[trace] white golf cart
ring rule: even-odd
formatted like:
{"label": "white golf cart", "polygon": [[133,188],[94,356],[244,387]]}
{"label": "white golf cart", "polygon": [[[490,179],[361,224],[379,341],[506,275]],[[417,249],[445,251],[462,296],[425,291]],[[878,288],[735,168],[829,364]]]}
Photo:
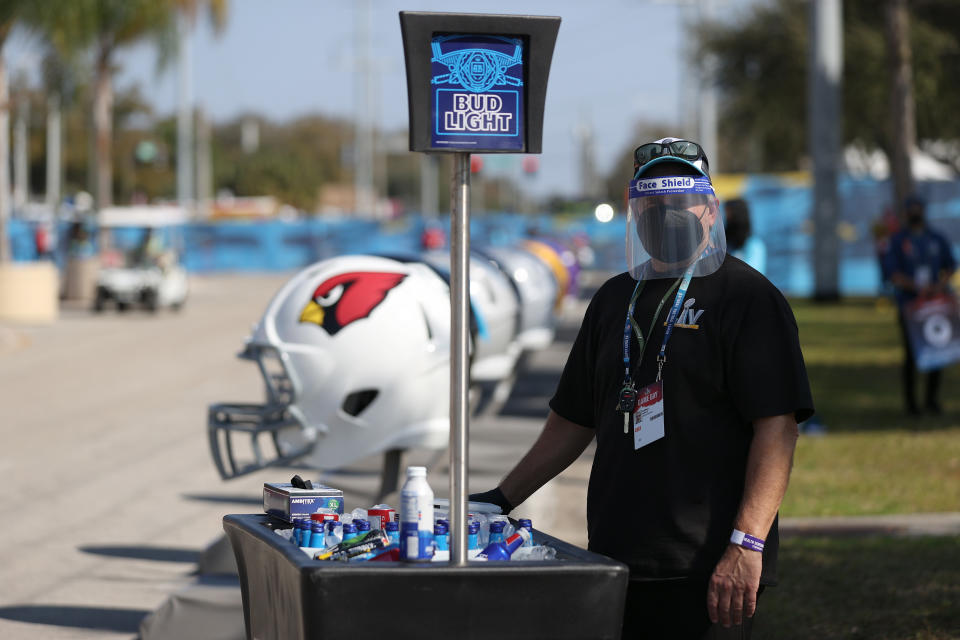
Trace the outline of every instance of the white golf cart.
{"label": "white golf cart", "polygon": [[178,311],[185,302],[188,291],[187,271],[179,262],[179,253],[182,247],[181,225],[186,222],[185,210],[175,206],[132,206],[106,208],[99,213],[99,224],[109,238],[109,248],[101,252],[101,261],[93,307],[94,311],[101,312],[111,303],[121,312],[139,305],[152,312],[168,307]]}

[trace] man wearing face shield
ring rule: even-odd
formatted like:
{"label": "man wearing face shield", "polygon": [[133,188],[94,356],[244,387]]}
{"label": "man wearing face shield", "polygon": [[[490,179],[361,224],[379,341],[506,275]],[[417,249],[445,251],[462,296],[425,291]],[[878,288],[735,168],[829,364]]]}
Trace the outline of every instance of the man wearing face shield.
{"label": "man wearing face shield", "polygon": [[799,423],[814,413],[793,312],[779,291],[755,270],[727,253],[723,227],[703,150],[696,143],[670,138],[639,146],[635,153],[635,176],[631,183],[626,239],[628,271],[608,280],[592,299],[550,405],[551,410],[538,440],[496,489],[469,498],[496,503],[508,512],[575,460],[595,438],[596,447],[587,500],[589,548],[630,566],[630,581],[624,615],[624,638],[748,638],[759,590],[776,582],[777,512],[786,488]]}

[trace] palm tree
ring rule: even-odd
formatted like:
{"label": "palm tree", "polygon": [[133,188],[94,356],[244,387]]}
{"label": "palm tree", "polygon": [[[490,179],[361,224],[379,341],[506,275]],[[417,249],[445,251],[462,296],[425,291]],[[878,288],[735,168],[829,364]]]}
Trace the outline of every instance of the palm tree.
{"label": "palm tree", "polygon": [[94,194],[97,207],[101,209],[112,204],[112,165],[113,75],[116,70],[116,55],[118,50],[149,35],[162,33],[172,28],[175,17],[171,3],[154,0],[56,0],[47,4],[55,6],[53,22],[48,24],[47,35],[57,48],[68,57],[82,51],[93,51],[93,125],[95,141]]}
{"label": "palm tree", "polygon": [[177,16],[182,14],[193,20],[202,4],[207,4],[214,25],[218,30],[224,25],[227,0],[116,0],[48,0],[48,4],[56,5],[56,20],[50,31],[51,40],[64,52],[92,49],[94,70],[93,123],[95,139],[95,167],[94,196],[99,209],[112,203],[112,165],[111,161],[112,137],[113,75],[116,69],[116,54],[119,49],[147,37],[152,37],[160,44],[162,64],[169,60],[168,46],[177,30]]}
{"label": "palm tree", "polygon": [[34,1],[28,0],[4,0],[0,5],[0,264],[11,261],[12,257],[8,234],[8,223],[11,211],[9,162],[10,158],[9,119],[9,88],[3,48],[15,24],[20,23],[28,25],[32,22],[37,12]]}

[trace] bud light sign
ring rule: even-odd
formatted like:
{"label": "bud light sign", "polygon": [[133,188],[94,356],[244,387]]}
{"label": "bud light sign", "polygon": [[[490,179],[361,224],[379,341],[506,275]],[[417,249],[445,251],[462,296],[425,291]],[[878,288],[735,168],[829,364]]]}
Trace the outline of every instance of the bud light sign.
{"label": "bud light sign", "polygon": [[487,35],[447,35],[432,37],[431,115],[433,124],[431,141],[434,146],[468,151],[481,150],[523,151],[524,147],[523,41],[519,38]]}

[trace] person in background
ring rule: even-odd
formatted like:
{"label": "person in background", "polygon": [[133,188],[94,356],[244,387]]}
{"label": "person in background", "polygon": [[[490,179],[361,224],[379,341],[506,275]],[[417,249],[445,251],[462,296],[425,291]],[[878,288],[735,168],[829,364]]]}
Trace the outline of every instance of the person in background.
{"label": "person in background", "polygon": [[880,271],[882,293],[892,295],[893,289],[888,270],[888,259],[891,237],[901,229],[901,222],[891,207],[887,207],[871,227],[877,259]]}
{"label": "person in background", "polygon": [[77,259],[88,258],[94,256],[94,246],[92,238],[84,222],[80,220],[76,220],[70,226],[67,238],[67,251],[68,257]]}
{"label": "person in background", "polygon": [[131,258],[134,265],[143,266],[150,266],[159,265],[166,249],[165,248],[162,233],[156,229],[149,227],[144,229],[139,245],[133,250]]}
{"label": "person in background", "polygon": [[[916,195],[911,195],[904,200],[904,212],[905,226],[891,237],[889,249],[886,255],[886,270],[894,287],[894,295],[898,309],[898,318],[905,355],[902,370],[902,379],[906,413],[911,416],[920,415],[921,409],[916,400],[915,387],[916,370],[914,353],[910,343],[905,312],[907,306],[916,301],[942,295],[949,291],[949,282],[957,266],[951,247],[945,236],[929,227],[926,221],[926,200]],[[924,409],[933,414],[940,414],[942,410],[938,398],[941,379],[941,370],[931,370],[926,377]]]}
{"label": "person in background", "polygon": [[767,252],[766,247],[762,240],[752,233],[750,213],[748,204],[743,198],[730,199],[724,204],[725,226],[728,253],[739,258],[761,273],[765,273]]}
{"label": "person in background", "polygon": [[36,256],[38,260],[50,260],[54,259],[54,249],[56,245],[55,228],[55,223],[42,221],[37,223],[34,229],[34,240]]}
{"label": "person in background", "polygon": [[623,639],[690,640],[748,639],[759,592],[776,582],[777,512],[787,486],[799,423],[813,414],[813,404],[793,313],[781,293],[763,275],[727,252],[717,199],[712,187],[706,155],[697,143],[667,137],[638,147],[634,154],[634,180],[630,183],[626,241],[628,271],[610,278],[593,296],[557,387],[542,432],[527,453],[494,489],[469,496],[470,500],[498,504],[506,514],[567,467],[595,440],[596,446],[587,495],[588,549],[626,563],[630,570],[623,625]]}

